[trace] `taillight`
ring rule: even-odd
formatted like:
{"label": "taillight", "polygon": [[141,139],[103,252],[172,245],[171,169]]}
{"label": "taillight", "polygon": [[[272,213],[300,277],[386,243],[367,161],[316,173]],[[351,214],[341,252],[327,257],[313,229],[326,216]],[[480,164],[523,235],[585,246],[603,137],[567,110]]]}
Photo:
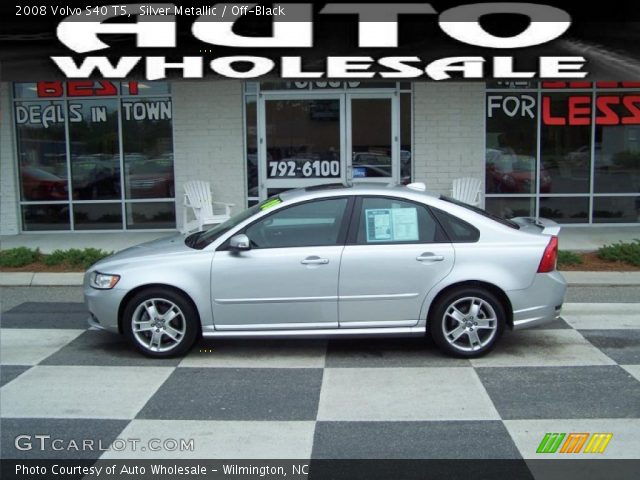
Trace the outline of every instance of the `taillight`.
{"label": "taillight", "polygon": [[556,236],[552,236],[545,250],[539,265],[537,272],[540,273],[545,273],[553,271],[556,269],[557,256],[558,250],[558,239]]}

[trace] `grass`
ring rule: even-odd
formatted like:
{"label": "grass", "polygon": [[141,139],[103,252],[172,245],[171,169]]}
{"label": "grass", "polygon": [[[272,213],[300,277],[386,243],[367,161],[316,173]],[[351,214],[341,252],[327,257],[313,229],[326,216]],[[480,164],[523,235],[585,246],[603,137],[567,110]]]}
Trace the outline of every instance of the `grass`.
{"label": "grass", "polygon": [[631,242],[620,242],[602,247],[597,252],[599,258],[603,260],[614,262],[619,261],[636,266],[640,266],[640,239],[636,239]]}
{"label": "grass", "polygon": [[47,266],[55,266],[60,265],[74,269],[86,269],[101,259],[106,257],[114,253],[92,248],[78,249],[56,250],[50,254],[46,255],[41,253],[38,249],[30,249],[26,247],[19,247],[0,251],[0,267],[15,268],[23,267],[34,264],[43,264]]}
{"label": "grass", "polygon": [[583,263],[582,257],[578,254],[574,252],[568,251],[558,251],[558,266],[574,265],[578,265]]}

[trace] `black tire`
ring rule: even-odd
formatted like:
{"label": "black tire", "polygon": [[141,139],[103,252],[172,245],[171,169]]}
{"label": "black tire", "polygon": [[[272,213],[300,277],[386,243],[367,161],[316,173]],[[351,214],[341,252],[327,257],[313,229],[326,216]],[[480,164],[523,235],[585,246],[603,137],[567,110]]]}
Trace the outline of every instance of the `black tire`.
{"label": "black tire", "polygon": [[[479,287],[463,287],[452,290],[440,297],[434,304],[430,312],[427,330],[440,350],[449,355],[461,358],[475,358],[485,355],[493,349],[504,332],[506,321],[506,313],[503,305],[491,292]],[[475,308],[471,305],[477,306],[477,314],[473,315]],[[462,321],[455,320],[453,316],[460,317]]]}
{"label": "black tire", "polygon": [[[188,352],[193,346],[198,337],[200,331],[197,310],[185,296],[169,288],[152,287],[138,293],[130,299],[123,311],[123,332],[128,341],[139,351],[147,356],[155,358],[167,358],[181,356]],[[155,311],[158,315],[150,319],[149,311]]]}

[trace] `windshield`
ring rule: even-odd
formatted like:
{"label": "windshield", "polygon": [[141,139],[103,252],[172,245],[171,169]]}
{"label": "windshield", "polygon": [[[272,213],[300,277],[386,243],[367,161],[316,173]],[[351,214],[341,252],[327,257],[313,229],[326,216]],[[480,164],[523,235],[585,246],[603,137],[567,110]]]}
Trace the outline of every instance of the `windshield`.
{"label": "windshield", "polygon": [[518,224],[512,221],[498,216],[490,213],[480,208],[467,204],[446,196],[442,195],[440,199],[454,204],[465,208],[483,216],[489,218],[506,226],[516,229],[520,228]]}
{"label": "windshield", "polygon": [[189,247],[196,249],[203,249],[221,236],[260,211],[269,209],[283,202],[279,197],[272,197],[261,203],[239,213],[223,223],[201,232],[197,232],[186,237],[185,244]]}

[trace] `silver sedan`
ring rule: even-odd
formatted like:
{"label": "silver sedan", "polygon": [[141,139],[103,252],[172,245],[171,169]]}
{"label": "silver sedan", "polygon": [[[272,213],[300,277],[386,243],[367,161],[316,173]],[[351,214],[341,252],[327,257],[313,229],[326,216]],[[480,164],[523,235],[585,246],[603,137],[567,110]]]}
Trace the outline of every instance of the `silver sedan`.
{"label": "silver sedan", "polygon": [[185,354],[199,338],[241,337],[384,336],[430,335],[441,350],[458,357],[477,357],[493,349],[505,329],[523,329],[558,319],[567,284],[556,268],[558,226],[551,221],[528,218],[504,220],[454,200],[426,193],[422,183],[406,187],[361,185],[315,187],[286,192],[254,206],[218,226],[187,236],[178,235],[126,249],[93,265],[85,274],[84,291],[92,326],[125,335],[140,352],[156,358]]}

